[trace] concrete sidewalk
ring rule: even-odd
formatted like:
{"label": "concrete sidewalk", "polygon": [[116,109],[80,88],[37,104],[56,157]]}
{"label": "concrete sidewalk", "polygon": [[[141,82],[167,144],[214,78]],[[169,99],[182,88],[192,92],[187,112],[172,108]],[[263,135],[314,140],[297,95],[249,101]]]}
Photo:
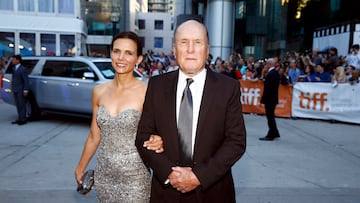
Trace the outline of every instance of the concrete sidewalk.
{"label": "concrete sidewalk", "polygon": [[245,156],[237,163],[233,169],[237,190],[237,200],[244,203],[251,202],[274,202],[285,203],[290,202],[294,203],[307,202],[321,203],[338,202],[360,202],[360,126],[356,125],[340,123],[330,123],[326,121],[297,119],[299,120],[285,119],[277,119],[278,127],[282,138],[271,142],[263,141],[259,141],[258,138],[264,136],[267,129],[265,116],[249,115],[245,115],[246,124],[248,136],[248,143]]}
{"label": "concrete sidewalk", "polygon": [[[258,138],[264,136],[267,130],[266,118],[262,116],[246,114],[245,119],[248,134],[247,141],[247,151],[240,161],[235,164],[233,171],[237,195],[237,202],[244,203],[301,203],[306,202],[327,203],[360,202],[360,125],[356,125],[340,123],[330,123],[325,121],[298,119],[297,120],[278,118],[277,122],[281,134],[281,138],[272,142],[259,141]],[[89,130],[90,121],[87,119],[48,115],[44,120],[29,123],[23,126],[11,125],[10,122],[16,118],[16,111],[14,107],[3,103],[0,99],[0,203],[18,203],[47,202],[57,203],[96,202],[95,191],[92,191],[87,198],[75,192],[76,186],[73,173],[79,159],[85,139]],[[93,161],[90,167],[95,166]]]}

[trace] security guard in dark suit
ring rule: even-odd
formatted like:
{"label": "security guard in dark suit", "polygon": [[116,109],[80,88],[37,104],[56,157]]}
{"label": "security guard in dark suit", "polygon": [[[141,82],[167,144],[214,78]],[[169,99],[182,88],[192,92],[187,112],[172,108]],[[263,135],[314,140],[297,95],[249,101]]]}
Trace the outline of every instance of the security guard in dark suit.
{"label": "security guard in dark suit", "polygon": [[14,98],[15,103],[17,110],[18,116],[17,120],[12,122],[12,124],[16,124],[21,125],[26,124],[26,115],[27,111],[26,106],[26,100],[28,95],[29,89],[29,82],[28,75],[26,71],[26,69],[22,64],[21,66],[22,59],[20,55],[14,55],[12,58],[13,69],[12,80],[11,86]]}

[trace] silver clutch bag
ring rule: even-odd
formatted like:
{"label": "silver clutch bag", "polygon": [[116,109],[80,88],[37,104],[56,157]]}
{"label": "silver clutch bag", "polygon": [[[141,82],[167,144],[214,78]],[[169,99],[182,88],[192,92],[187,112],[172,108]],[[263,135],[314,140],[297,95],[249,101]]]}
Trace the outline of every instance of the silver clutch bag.
{"label": "silver clutch bag", "polygon": [[92,187],[94,184],[94,170],[90,170],[86,171],[82,179],[82,184],[78,184],[77,191],[78,192],[84,195],[91,191]]}

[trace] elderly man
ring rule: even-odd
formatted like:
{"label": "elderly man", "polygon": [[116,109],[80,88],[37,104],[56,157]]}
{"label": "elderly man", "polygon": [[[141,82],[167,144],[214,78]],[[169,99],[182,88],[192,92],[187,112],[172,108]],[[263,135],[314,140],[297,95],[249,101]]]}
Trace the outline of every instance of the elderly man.
{"label": "elderly man", "polygon": [[[154,172],[152,183],[151,202],[207,202],[228,203],[235,202],[235,192],[231,169],[235,162],[244,154],[246,145],[246,133],[240,100],[240,86],[238,81],[226,76],[214,72],[205,68],[206,60],[209,53],[209,44],[207,30],[204,25],[194,20],[188,20],[178,26],[175,32],[173,50],[179,66],[179,70],[149,79],[143,111],[139,124],[136,142],[139,152],[145,162]],[[151,134],[157,134],[162,137],[164,144],[164,153],[156,154],[143,148],[143,142],[148,139]]]}

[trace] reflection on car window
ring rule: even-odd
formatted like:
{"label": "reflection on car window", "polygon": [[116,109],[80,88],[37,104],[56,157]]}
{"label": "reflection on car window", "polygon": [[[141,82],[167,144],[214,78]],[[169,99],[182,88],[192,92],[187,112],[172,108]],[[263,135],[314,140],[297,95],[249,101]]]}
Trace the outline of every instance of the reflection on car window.
{"label": "reflection on car window", "polygon": [[34,68],[38,61],[39,60],[23,60],[21,64],[26,68],[27,75],[28,74],[30,74]]}
{"label": "reflection on car window", "polygon": [[[29,74],[31,73],[38,61],[39,60],[35,60],[36,59],[32,60],[23,60],[21,64],[26,68],[26,72]],[[8,67],[6,71],[6,73],[12,73],[13,71],[13,66],[15,66],[11,63],[13,62],[10,62]]]}
{"label": "reflection on car window", "polygon": [[95,62],[95,64],[98,68],[102,74],[106,79],[113,79],[115,74],[111,62]]}
{"label": "reflection on car window", "polygon": [[75,78],[86,79],[84,76],[84,73],[87,72],[92,72],[94,71],[90,68],[88,64],[81,62],[73,62],[72,68],[72,72],[71,77]]}
{"label": "reflection on car window", "polygon": [[42,73],[43,76],[49,76],[66,77],[71,77],[71,70],[72,62],[70,61],[46,61],[46,64],[45,62],[44,67]]}
{"label": "reflection on car window", "polygon": [[83,74],[86,72],[93,72],[93,71],[89,66],[89,65],[83,62],[63,61],[46,61],[44,65],[44,67],[42,73],[43,76],[51,76],[62,77],[71,78],[86,79]]}
{"label": "reflection on car window", "polygon": [[112,70],[108,69],[109,70],[103,70],[102,73],[106,78],[113,78],[114,76],[114,72]]}

